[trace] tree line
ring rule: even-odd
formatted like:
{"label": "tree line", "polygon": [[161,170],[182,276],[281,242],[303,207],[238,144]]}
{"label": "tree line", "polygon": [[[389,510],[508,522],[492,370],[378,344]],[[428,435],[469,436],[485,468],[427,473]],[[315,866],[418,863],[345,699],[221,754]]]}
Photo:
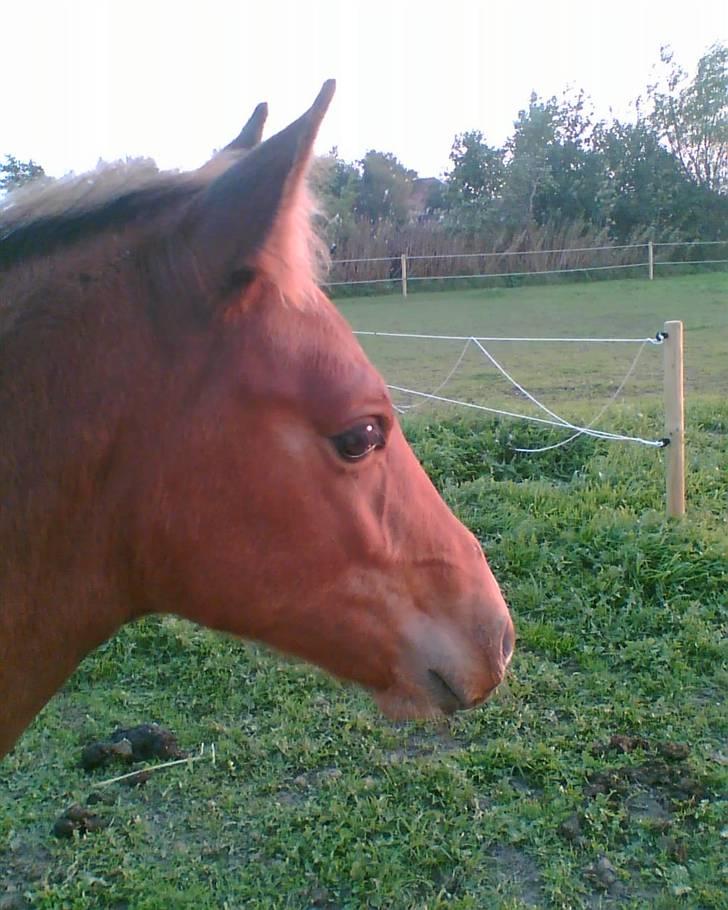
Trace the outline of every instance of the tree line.
{"label": "tree line", "polygon": [[423,180],[391,154],[373,150],[356,162],[343,161],[335,148],[320,164],[319,189],[327,215],[326,230],[337,256],[361,254],[367,237],[387,236],[387,248],[417,246],[418,231],[431,248],[433,232],[460,242],[459,248],[488,249],[494,236],[506,247],[526,234],[581,235],[619,244],[652,238],[663,240],[728,240],[728,47],[716,43],[702,57],[692,78],[677,64],[668,48],[662,51],[657,76],[636,103],[635,121],[596,119],[584,91],[544,99],[534,93],[515,120],[512,134],[501,147],[490,144],[478,128],[455,135],[450,154],[450,167],[443,180]]}
{"label": "tree line", "polygon": [[[534,93],[514,121],[513,131],[502,147],[490,144],[482,130],[475,128],[456,135],[449,155],[450,167],[443,178],[421,178],[389,152],[370,150],[357,162],[343,160],[336,149],[316,161],[315,181],[323,212],[322,227],[335,257],[353,257],[524,247],[537,235],[541,242],[605,242],[621,244],[653,238],[663,240],[728,240],[728,47],[719,43],[706,50],[691,77],[678,65],[669,49],[663,48],[655,79],[636,102],[636,118],[632,121],[597,119],[583,90],[545,99]],[[42,166],[7,155],[0,167],[0,192],[44,176]]]}

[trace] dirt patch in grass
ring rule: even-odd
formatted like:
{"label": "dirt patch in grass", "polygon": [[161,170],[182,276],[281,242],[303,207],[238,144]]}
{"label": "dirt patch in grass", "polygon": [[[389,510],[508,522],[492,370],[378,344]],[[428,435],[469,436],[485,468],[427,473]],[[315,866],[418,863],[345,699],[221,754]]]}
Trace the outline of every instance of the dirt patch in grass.
{"label": "dirt patch in grass", "polygon": [[543,907],[545,903],[540,869],[534,859],[525,851],[509,845],[497,845],[490,849],[487,859],[499,892],[505,893],[522,901],[525,905],[533,907]]}
{"label": "dirt patch in grass", "polygon": [[50,852],[41,845],[29,845],[18,838],[10,843],[9,848],[3,856],[3,866],[0,876],[0,910],[24,910],[31,906],[23,895],[29,887],[43,880],[47,876],[52,860]]}
{"label": "dirt patch in grass", "polygon": [[[690,749],[683,743],[650,741],[642,737],[617,734],[604,743],[594,744],[592,754],[605,757],[644,754],[645,760],[633,765],[609,765],[588,775],[583,791],[585,799],[581,810],[573,813],[562,822],[558,830],[563,838],[578,847],[587,848],[589,841],[590,827],[589,812],[592,801],[605,798],[615,813],[622,813],[624,838],[630,838],[633,826],[637,826],[653,837],[655,850],[664,852],[673,863],[684,864],[688,858],[686,835],[682,828],[690,825],[692,807],[711,796],[706,782],[690,765]],[[606,854],[597,854],[583,869],[583,879],[591,891],[586,904],[592,908],[618,906],[625,900],[643,900],[649,903],[654,895],[635,870],[616,868]]]}
{"label": "dirt patch in grass", "polygon": [[672,812],[686,803],[698,801],[707,795],[705,784],[686,767],[670,765],[658,760],[651,760],[636,766],[608,768],[590,775],[584,790],[586,796],[592,798],[602,793],[614,800],[627,801],[641,795],[659,802],[667,812]]}
{"label": "dirt patch in grass", "polygon": [[407,735],[406,740],[399,748],[388,751],[384,754],[383,759],[386,764],[395,764],[422,757],[450,754],[466,748],[467,742],[454,736],[448,726],[443,725],[428,729],[416,730]]}
{"label": "dirt patch in grass", "polygon": [[276,799],[279,804],[292,807],[301,806],[326,782],[336,780],[342,776],[342,771],[336,767],[325,767],[327,768],[316,769],[301,773],[289,781],[276,792]]}
{"label": "dirt patch in grass", "polygon": [[610,799],[624,804],[631,818],[657,823],[668,822],[675,811],[708,796],[706,785],[692,769],[689,761],[690,749],[684,742],[652,742],[642,737],[616,734],[606,743],[594,744],[591,754],[603,756],[641,752],[648,756],[647,760],[636,765],[610,767],[591,773],[584,788],[584,795],[590,799],[602,794]]}

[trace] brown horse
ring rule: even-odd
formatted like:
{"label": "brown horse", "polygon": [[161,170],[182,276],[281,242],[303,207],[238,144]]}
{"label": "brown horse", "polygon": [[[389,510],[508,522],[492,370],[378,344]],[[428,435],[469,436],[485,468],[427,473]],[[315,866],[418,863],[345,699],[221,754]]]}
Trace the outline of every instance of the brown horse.
{"label": "brown horse", "polygon": [[371,689],[385,713],[397,717],[433,715],[479,704],[500,683],[511,656],[515,636],[508,610],[479,545],[442,502],[401,434],[383,381],[368,361],[342,317],[319,289],[305,178],[314,138],[335,87],[330,81],[307,113],[273,138],[259,145],[266,108],[260,105],[238,138],[197,173],[165,176],[121,167],[72,182],[19,191],[3,204],[0,228],[0,754],[4,753],[87,653],[126,623],[149,613],[172,612],[210,627],[267,643]]}

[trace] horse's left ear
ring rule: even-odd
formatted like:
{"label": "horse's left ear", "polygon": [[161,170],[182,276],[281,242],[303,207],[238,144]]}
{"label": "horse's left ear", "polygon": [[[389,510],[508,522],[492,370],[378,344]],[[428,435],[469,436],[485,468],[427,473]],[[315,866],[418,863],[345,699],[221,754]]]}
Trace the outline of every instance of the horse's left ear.
{"label": "horse's left ear", "polygon": [[223,149],[223,151],[228,151],[250,150],[256,146],[261,142],[263,130],[268,114],[268,107],[267,103],[263,102],[257,105],[251,116],[242,129],[238,136]]}
{"label": "horse's left ear", "polygon": [[268,105],[264,101],[257,105],[252,114],[236,138],[223,148],[215,153],[212,158],[198,169],[197,174],[211,180],[225,171],[245,153],[258,145],[261,141],[264,126],[268,113]]}
{"label": "horse's left ear", "polygon": [[[216,178],[201,192],[185,215],[182,226],[188,246],[195,257],[197,274],[209,294],[216,297],[230,288],[241,273],[263,271],[283,288],[289,284],[287,277],[307,268],[310,274],[310,260],[304,264],[307,230],[302,229],[300,216],[308,217],[305,199],[305,177],[317,132],[335,91],[335,82],[331,79],[325,83],[311,108],[301,117],[279,133],[255,147]],[[262,125],[258,108],[234,144],[250,139]]]}

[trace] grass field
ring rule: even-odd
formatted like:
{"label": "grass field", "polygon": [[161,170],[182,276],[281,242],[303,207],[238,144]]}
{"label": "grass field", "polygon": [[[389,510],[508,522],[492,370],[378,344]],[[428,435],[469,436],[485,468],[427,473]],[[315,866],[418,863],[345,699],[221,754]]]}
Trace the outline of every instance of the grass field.
{"label": "grass field", "polygon": [[[653,335],[666,318],[683,318],[688,331],[689,516],[683,523],[664,522],[661,454],[650,449],[585,440],[535,458],[515,455],[513,445],[550,441],[551,431],[524,424],[424,411],[406,419],[407,433],[444,496],[483,542],[513,610],[520,637],[509,680],[487,706],[443,724],[394,725],[380,718],[366,695],[309,669],[173,619],[153,619],[126,629],[87,660],[0,766],[0,908],[159,910],[222,908],[389,908],[393,910],[567,908],[726,908],[727,717],[725,624],[728,583],[728,330],[728,277],[711,275],[645,283],[636,281],[501,291],[345,301],[341,307],[357,329],[475,334]],[[215,743],[216,758],[158,771],[143,786],[97,785],[124,767],[87,773],[78,766],[81,746],[121,726],[154,721],[172,729],[185,749]],[[592,353],[549,353],[539,346],[512,369],[550,402],[588,415],[623,366],[605,354],[603,386]],[[383,342],[371,352],[390,382],[436,385],[442,373],[402,344],[386,350]],[[620,428],[639,433],[660,427],[659,367],[654,395],[642,378],[613,416]],[[91,808],[110,824],[85,838],[58,840],[49,832],[60,812],[95,793]],[[478,376],[464,393],[483,403],[492,399]]]}
{"label": "grass field", "polygon": [[[716,273],[657,281],[628,280],[519,288],[412,294],[405,300],[397,295],[340,301],[340,307],[356,330],[429,334],[493,336],[620,337],[653,337],[666,320],[681,319],[686,325],[686,388],[689,395],[725,394],[728,387],[728,274]],[[638,345],[540,344],[490,342],[487,349],[530,391],[566,405],[602,402],[615,390],[635,356]],[[361,337],[364,347],[391,383],[428,392],[442,381],[459,357],[464,343]],[[503,405],[519,397],[477,350],[470,348],[461,368],[442,394],[451,397]],[[662,357],[660,347],[646,347],[639,364],[624,393],[631,399],[653,399],[662,395]]]}

